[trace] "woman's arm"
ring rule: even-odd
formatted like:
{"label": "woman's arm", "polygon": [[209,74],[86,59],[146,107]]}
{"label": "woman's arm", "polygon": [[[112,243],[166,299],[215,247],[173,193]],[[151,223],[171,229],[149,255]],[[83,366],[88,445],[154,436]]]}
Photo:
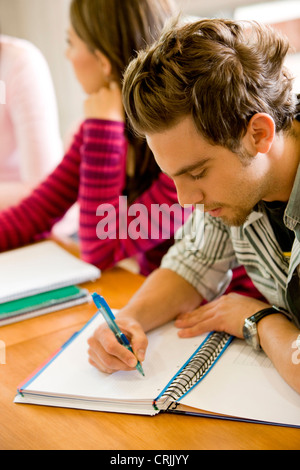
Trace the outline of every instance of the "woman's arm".
{"label": "woman's arm", "polygon": [[0,211],[7,209],[7,208],[17,204],[31,193],[32,189],[32,185],[28,183],[20,182],[4,182],[0,184]]}
{"label": "woman's arm", "polygon": [[[124,126],[122,122],[94,119],[89,119],[84,123],[81,172],[80,201],[81,214],[80,221],[80,236],[82,257],[87,261],[104,269],[112,266],[122,259],[131,257],[139,253],[144,253],[156,247],[173,236],[175,232],[183,223],[183,212],[178,203],[176,190],[172,181],[165,175],[161,173],[156,181],[129,207],[123,193],[126,182],[126,162],[128,146],[124,133]],[[158,229],[165,226],[164,231]]]}
{"label": "woman's arm", "polygon": [[[159,179],[128,208],[126,199],[123,195],[126,185],[126,169],[128,145],[125,135],[124,113],[120,88],[113,81],[108,88],[102,87],[97,94],[89,96],[85,104],[86,119],[83,129],[83,136],[80,195],[79,194],[81,212],[80,219],[80,233],[81,251],[83,259],[103,269],[109,268],[121,260],[150,250],[157,247],[174,236],[175,229],[183,225],[183,214],[178,202],[176,191],[174,184],[166,175],[160,174]],[[153,209],[157,209],[157,205],[162,206],[162,215],[153,214]],[[160,224],[168,229],[161,233],[159,229]],[[177,203],[175,215],[170,208]],[[162,224],[159,223],[159,217],[162,217]]]}
{"label": "woman's arm", "polygon": [[0,212],[0,251],[4,251],[22,246],[32,242],[50,231],[53,226],[66,212],[76,201],[78,196],[80,165],[80,150],[82,143],[82,133],[80,130],[75,137],[69,150],[60,164],[46,180],[42,183],[26,198],[19,204],[4,211]]}

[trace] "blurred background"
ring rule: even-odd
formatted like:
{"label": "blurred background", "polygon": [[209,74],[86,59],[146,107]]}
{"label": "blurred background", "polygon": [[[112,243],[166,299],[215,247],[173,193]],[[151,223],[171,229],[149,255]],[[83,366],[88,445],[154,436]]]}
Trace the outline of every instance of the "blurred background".
{"label": "blurred background", "polygon": [[[49,64],[55,88],[59,111],[61,136],[65,141],[67,136],[82,117],[83,113],[83,102],[84,96],[72,72],[71,66],[65,58],[66,40],[66,33],[69,23],[68,16],[70,0],[0,0],[0,33],[29,40],[41,50]],[[175,0],[180,10],[186,15],[198,17],[222,17],[238,19],[252,19],[271,24],[287,34],[294,49],[293,53],[288,57],[288,65],[296,75],[295,88],[300,94],[300,0],[271,0],[267,1],[247,0]]]}

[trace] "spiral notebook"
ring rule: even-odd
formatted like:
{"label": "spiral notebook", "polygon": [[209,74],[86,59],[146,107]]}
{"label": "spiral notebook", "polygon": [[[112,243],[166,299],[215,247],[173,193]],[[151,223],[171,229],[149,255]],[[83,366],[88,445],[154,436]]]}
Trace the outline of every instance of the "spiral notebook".
{"label": "spiral notebook", "polygon": [[153,416],[161,412],[181,413],[225,419],[230,419],[300,427],[300,396],[287,385],[268,361],[263,352],[258,358],[252,355],[252,351],[243,341],[237,340],[224,333],[213,333],[194,338],[182,339],[178,337],[177,330],[171,322],[149,333],[149,345],[143,366],[145,377],[135,371],[126,372],[122,371],[109,375],[100,372],[88,363],[87,340],[103,320],[97,313],[82,330],[75,335],[41,367],[19,386],[15,402],[19,404],[31,404],[99,411],[149,415]]}

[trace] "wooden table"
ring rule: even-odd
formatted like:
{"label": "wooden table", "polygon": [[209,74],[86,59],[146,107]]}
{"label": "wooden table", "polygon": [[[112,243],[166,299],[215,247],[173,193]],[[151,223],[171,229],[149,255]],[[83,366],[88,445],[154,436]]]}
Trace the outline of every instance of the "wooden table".
{"label": "wooden table", "polygon": [[[25,405],[17,405],[13,403],[17,385],[37,368],[75,332],[79,330],[95,312],[93,305],[88,304],[0,328],[0,339],[6,343],[6,365],[0,365],[1,400],[0,405],[0,450],[83,450],[168,450],[229,449],[300,449],[300,430],[296,429],[186,416],[163,414],[152,417],[139,416]],[[143,278],[118,268],[103,273],[99,281],[85,286],[91,291],[96,290],[103,294],[113,308],[122,308],[143,282]]]}

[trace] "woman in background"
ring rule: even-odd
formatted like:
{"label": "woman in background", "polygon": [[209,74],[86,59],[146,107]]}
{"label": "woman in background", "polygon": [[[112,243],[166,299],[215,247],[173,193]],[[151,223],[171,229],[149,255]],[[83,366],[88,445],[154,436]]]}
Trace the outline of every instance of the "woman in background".
{"label": "woman in background", "polygon": [[0,39],[0,187],[0,210],[18,203],[40,182],[54,169],[61,159],[62,155],[62,147],[59,130],[58,116],[55,93],[49,68],[42,54],[34,45],[27,41],[7,36],[1,34]]}
{"label": "woman in background", "polygon": [[[66,54],[73,66],[76,77],[88,96],[85,105],[85,118],[63,160],[52,174],[18,205],[0,213],[0,252],[33,242],[48,233],[56,222],[61,219],[69,208],[78,200],[80,209],[79,236],[81,258],[103,269],[113,266],[122,259],[136,256],[142,273],[147,274],[159,265],[162,256],[172,241],[163,239],[162,234],[154,239],[150,238],[150,220],[152,204],[166,204],[167,209],[178,202],[175,188],[172,181],[160,171],[144,140],[140,140],[131,133],[125,118],[121,95],[121,86],[123,71],[139,49],[152,42],[160,34],[165,22],[174,12],[171,0],[72,0],[70,10],[70,26],[68,32],[68,48]],[[149,232],[149,236],[135,240],[127,235],[119,237],[119,196],[126,196],[128,204],[138,203],[147,209],[148,216],[139,218],[141,235]],[[105,221],[108,214],[97,215],[98,207],[108,207],[115,209],[113,234],[105,233]],[[182,226],[182,210],[177,219],[171,217],[170,236],[174,236],[175,226]],[[104,233],[99,233],[102,220]],[[132,218],[128,217],[126,223],[130,224]]]}

